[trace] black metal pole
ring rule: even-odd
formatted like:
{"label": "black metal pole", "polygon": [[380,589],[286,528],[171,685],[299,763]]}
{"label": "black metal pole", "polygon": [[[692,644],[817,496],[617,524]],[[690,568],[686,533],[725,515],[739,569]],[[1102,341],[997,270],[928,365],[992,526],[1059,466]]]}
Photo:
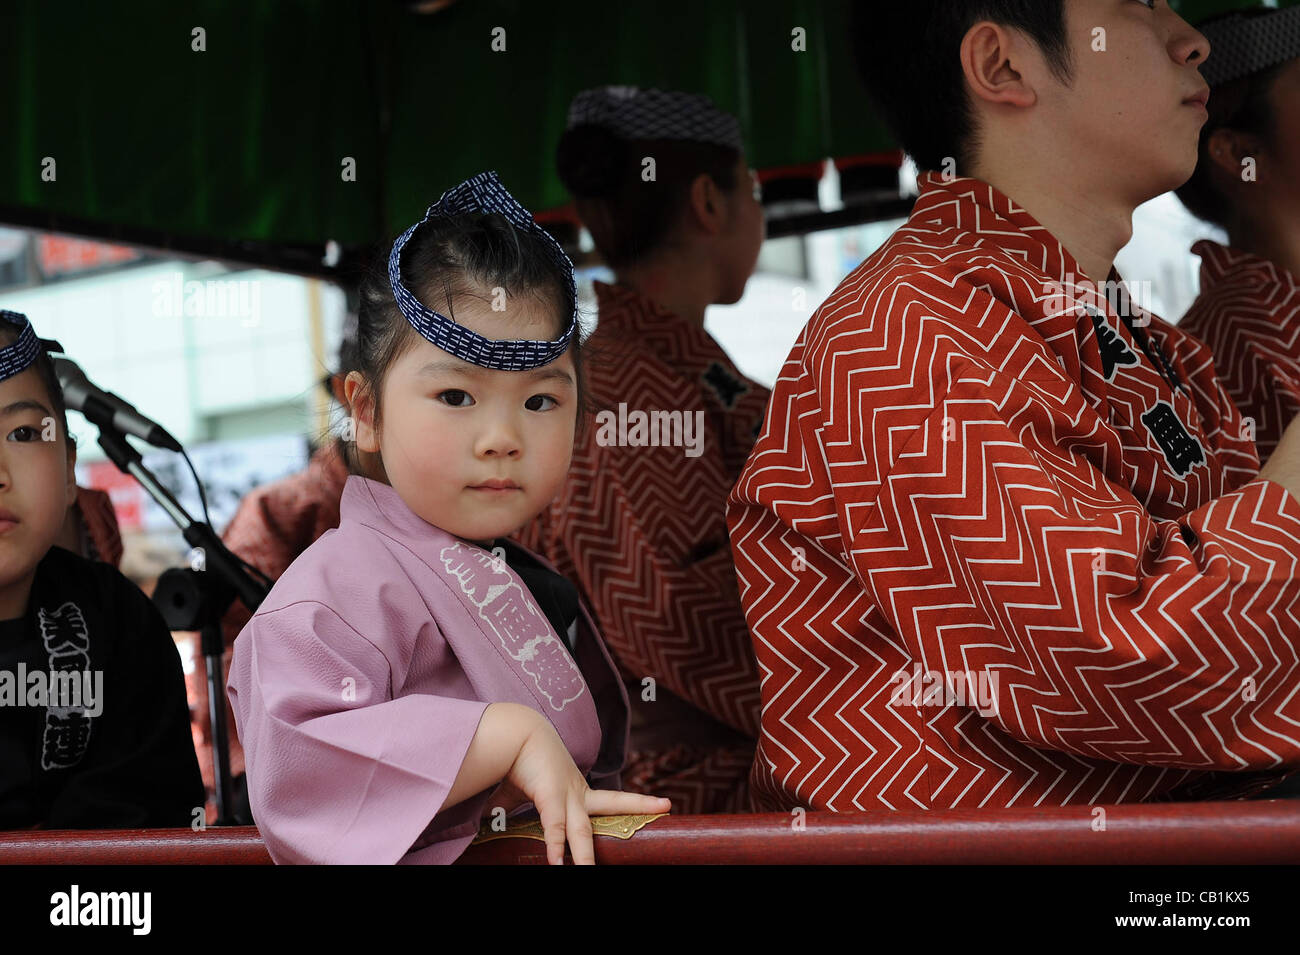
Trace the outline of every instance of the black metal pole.
{"label": "black metal pole", "polygon": [[196,625],[176,629],[198,629],[201,636],[201,650],[205,660],[213,747],[212,752],[218,825],[232,825],[229,750],[226,716],[223,664],[224,646],[220,623],[235,595],[254,613],[269,591],[247,572],[207,523],[193,520],[184,508],[144,465],[141,455],[126,439],[125,435],[101,421],[95,421],[100,430],[98,443],[118,468],[136,479],[163,508],[180,529],[186,541],[203,552],[203,570],[195,578],[204,593],[196,611],[197,619],[188,622]]}

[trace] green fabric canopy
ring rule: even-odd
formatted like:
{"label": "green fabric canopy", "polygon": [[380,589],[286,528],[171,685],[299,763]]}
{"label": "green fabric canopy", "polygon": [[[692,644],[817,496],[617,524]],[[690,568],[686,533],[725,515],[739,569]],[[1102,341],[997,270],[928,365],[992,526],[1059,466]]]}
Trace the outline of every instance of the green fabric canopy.
{"label": "green fabric canopy", "polygon": [[[890,138],[871,117],[853,71],[846,38],[847,0],[666,0],[638,3],[465,0],[428,14],[394,2],[173,2],[149,0],[118,4],[10,0],[0,35],[6,149],[0,150],[0,220],[139,240],[141,231],[170,239],[263,245],[319,245],[331,239],[349,246],[382,240],[413,219],[446,187],[484,168],[496,168],[513,194],[535,211],[561,205],[568,199],[552,168],[569,98],[578,90],[606,82],[701,91],[741,118],[752,166],[767,168],[892,149]],[[1251,5],[1251,0],[1185,0],[1174,5],[1193,22],[1215,10]],[[356,181],[343,181],[345,156],[355,161]],[[806,51],[792,49],[796,28],[806,30]],[[193,29],[203,28],[206,51],[194,51]],[[54,160],[55,181],[42,181],[47,156]]]}

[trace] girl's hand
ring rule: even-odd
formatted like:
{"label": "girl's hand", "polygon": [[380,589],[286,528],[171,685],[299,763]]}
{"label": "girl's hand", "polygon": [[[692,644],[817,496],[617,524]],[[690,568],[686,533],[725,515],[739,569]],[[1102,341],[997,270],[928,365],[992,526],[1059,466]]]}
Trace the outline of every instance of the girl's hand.
{"label": "girl's hand", "polygon": [[525,741],[502,786],[515,788],[532,802],[538,811],[547,847],[548,862],[562,865],[566,840],[576,864],[594,864],[593,836],[589,816],[594,815],[621,814],[649,814],[667,812],[672,805],[668,799],[618,791],[591,790],[551,723],[539,715],[538,723]]}

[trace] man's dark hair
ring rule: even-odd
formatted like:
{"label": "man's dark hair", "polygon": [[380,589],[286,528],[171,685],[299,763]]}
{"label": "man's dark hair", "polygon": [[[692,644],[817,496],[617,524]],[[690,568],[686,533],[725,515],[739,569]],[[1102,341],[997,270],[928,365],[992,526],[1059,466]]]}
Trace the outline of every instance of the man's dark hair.
{"label": "man's dark hair", "polygon": [[940,170],[946,158],[953,158],[958,175],[968,175],[980,140],[959,57],[961,41],[972,26],[985,19],[1023,32],[1036,42],[1055,78],[1068,84],[1073,71],[1066,29],[1064,0],[911,0],[901,3],[854,1],[850,21],[850,40],[858,72],[885,125],[921,170]]}

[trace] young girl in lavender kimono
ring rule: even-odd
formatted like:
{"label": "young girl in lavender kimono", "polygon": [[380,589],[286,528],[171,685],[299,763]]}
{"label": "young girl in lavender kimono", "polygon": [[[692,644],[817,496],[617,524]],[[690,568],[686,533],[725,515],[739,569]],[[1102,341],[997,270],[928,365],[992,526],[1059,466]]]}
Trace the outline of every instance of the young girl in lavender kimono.
{"label": "young girl in lavender kimono", "polygon": [[594,862],[589,814],[666,813],[669,800],[593,787],[617,787],[628,735],[627,698],[615,669],[573,586],[531,553],[503,539],[546,507],[566,477],[580,404],[576,295],[571,264],[560,248],[507,193],[493,173],[483,173],[450,190],[394,243],[386,276],[374,276],[363,290],[358,365],[344,385],[356,432],[338,526],[315,542],[289,567],[235,642],[228,692],[244,749],[252,811],[275,862],[450,862],[458,857],[487,819],[532,802],[544,828],[549,861],[562,864],[566,840],[576,863]]}

